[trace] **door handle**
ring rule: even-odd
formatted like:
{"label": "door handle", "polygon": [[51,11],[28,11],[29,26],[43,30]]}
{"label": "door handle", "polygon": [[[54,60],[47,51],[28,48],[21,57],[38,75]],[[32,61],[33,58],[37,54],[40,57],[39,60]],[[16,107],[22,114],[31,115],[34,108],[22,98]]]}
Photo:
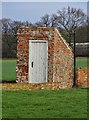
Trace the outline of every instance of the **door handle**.
{"label": "door handle", "polygon": [[31,66],[33,69],[33,62],[32,60]]}

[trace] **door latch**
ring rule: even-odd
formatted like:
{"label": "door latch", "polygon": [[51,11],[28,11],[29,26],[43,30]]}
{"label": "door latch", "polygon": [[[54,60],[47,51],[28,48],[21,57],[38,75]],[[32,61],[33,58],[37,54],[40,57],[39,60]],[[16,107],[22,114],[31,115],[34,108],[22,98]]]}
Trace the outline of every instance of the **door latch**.
{"label": "door latch", "polygon": [[32,61],[31,66],[33,69],[33,63]]}

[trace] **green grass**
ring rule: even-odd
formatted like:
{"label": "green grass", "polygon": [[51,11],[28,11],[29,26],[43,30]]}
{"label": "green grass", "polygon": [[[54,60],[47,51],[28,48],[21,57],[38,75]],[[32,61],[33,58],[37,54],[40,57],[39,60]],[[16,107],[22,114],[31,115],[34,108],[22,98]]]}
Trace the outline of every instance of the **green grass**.
{"label": "green grass", "polygon": [[76,65],[77,69],[79,67],[89,67],[89,56],[88,58],[84,57],[78,57],[76,60]]}
{"label": "green grass", "polygon": [[87,116],[87,89],[73,89],[71,90],[53,90],[55,91],[50,90],[46,90],[30,91],[21,90],[15,91],[9,91],[3,90],[2,99],[2,112],[3,118],[38,118],[86,118]]}
{"label": "green grass", "polygon": [[[9,81],[17,79],[16,78],[16,60],[2,60],[2,80],[6,80]],[[1,77],[0,79],[1,81]],[[0,62],[1,62],[1,61],[0,60]]]}
{"label": "green grass", "polygon": [[[16,60],[2,60],[2,80],[11,81],[16,80]],[[76,61],[76,66],[79,67],[87,67],[88,66],[89,68],[89,57],[88,59],[86,58],[77,58]],[[0,62],[1,64],[1,60]],[[1,77],[1,74],[0,76]],[[1,78],[0,79],[1,81]]]}
{"label": "green grass", "polygon": [[[38,117],[47,118],[61,117],[64,118],[83,118],[87,117],[87,89],[74,89],[72,90],[53,90],[55,91],[49,90],[31,91],[23,90],[13,91],[15,90],[10,91],[6,90],[3,90],[2,99],[3,99],[2,104],[3,105],[2,110],[3,114],[3,118],[18,118],[16,119],[23,118],[40,118]],[[16,60],[3,60],[2,63],[2,79],[8,81],[17,79],[16,78]],[[78,68],[79,67],[87,67],[87,59],[85,58],[77,58],[76,63]],[[89,62],[89,57],[88,60]],[[1,60],[0,62],[1,64]],[[88,65],[89,67],[89,64]]]}

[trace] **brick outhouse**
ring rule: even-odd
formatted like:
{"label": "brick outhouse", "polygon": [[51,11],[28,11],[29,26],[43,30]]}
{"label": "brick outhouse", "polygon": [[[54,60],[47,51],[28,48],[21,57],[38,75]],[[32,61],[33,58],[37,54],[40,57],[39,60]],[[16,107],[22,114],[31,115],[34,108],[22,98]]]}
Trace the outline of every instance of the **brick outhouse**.
{"label": "brick outhouse", "polygon": [[73,83],[73,54],[71,49],[68,44],[62,37],[58,30],[56,28],[50,27],[21,27],[18,31],[17,51],[17,57],[16,76],[16,82],[27,83],[47,83],[45,82],[52,83],[57,83],[64,86],[68,87],[72,87]]}

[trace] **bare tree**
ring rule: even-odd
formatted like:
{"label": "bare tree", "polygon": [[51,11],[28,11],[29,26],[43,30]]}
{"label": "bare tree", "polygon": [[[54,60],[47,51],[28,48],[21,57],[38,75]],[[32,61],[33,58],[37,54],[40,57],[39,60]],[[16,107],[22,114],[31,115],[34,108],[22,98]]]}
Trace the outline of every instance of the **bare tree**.
{"label": "bare tree", "polygon": [[43,21],[38,21],[33,25],[36,26],[43,27],[44,26],[42,22]]}
{"label": "bare tree", "polygon": [[53,27],[57,27],[58,23],[57,24],[58,20],[57,22],[58,16],[56,14],[52,14],[51,17],[49,14],[45,14],[42,18],[41,16],[41,20],[35,23],[35,26],[43,26],[47,27],[48,26]]}
{"label": "bare tree", "polygon": [[41,16],[41,20],[35,23],[36,26],[46,26],[44,27],[50,26],[50,21],[51,23],[50,19],[50,15],[49,14],[45,14],[42,18]]}
{"label": "bare tree", "polygon": [[86,20],[86,16],[84,12],[80,9],[72,8],[68,6],[67,8],[63,8],[63,9],[58,11],[57,14],[58,27],[59,26],[60,26],[65,29],[68,35],[69,39],[69,43],[71,46],[71,35],[72,37],[74,33],[77,29],[79,27],[84,24]]}
{"label": "bare tree", "polygon": [[51,25],[49,26],[53,27],[57,27],[58,25],[58,16],[56,14],[52,14],[52,16],[50,18],[50,23]]}
{"label": "bare tree", "polygon": [[22,26],[33,26],[33,24],[32,23],[27,21],[23,22],[19,21],[14,21],[10,19],[4,18],[0,20],[1,25],[2,37],[2,57],[9,57],[7,58],[12,57],[16,57],[16,53],[17,47],[16,48],[17,42],[17,33],[18,29]]}
{"label": "bare tree", "polygon": [[45,27],[46,26],[50,26],[50,16],[47,14],[42,17],[42,21]]}

